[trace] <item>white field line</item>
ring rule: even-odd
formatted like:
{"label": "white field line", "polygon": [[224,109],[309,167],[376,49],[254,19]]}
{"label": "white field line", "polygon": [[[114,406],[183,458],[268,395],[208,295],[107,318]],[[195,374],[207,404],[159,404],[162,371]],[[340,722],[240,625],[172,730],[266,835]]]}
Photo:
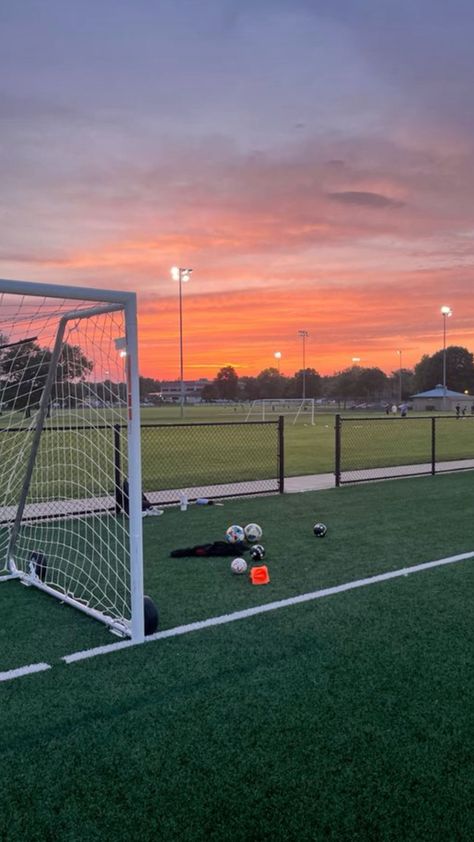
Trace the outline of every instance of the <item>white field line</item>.
{"label": "white field line", "polygon": [[46,670],[51,669],[51,665],[46,663],[37,663],[3,672],[0,672],[0,682],[11,680],[22,676],[35,673]]}
{"label": "white field line", "polygon": [[[185,634],[214,626],[225,624],[257,615],[263,613],[307,602],[396,578],[469,559],[474,557],[474,552],[469,552],[384,573],[332,587],[269,603],[243,610],[172,628],[149,636],[145,639],[146,643]],[[128,648],[135,645],[133,641],[128,640],[113,644],[107,645],[73,653],[62,658],[68,664],[100,655]]]}

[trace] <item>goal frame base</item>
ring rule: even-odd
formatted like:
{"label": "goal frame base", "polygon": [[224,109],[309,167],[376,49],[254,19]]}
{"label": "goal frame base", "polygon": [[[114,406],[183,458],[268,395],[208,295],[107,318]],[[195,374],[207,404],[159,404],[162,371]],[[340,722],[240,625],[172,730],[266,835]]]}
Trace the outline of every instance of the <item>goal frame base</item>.
{"label": "goal frame base", "polygon": [[125,620],[121,621],[114,618],[110,617],[65,593],[50,586],[41,581],[36,575],[23,572],[20,572],[10,577],[19,579],[22,585],[26,587],[34,587],[48,594],[56,599],[60,602],[68,605],[84,613],[105,625],[112,631],[120,636],[128,638],[132,636],[132,631],[130,626]]}

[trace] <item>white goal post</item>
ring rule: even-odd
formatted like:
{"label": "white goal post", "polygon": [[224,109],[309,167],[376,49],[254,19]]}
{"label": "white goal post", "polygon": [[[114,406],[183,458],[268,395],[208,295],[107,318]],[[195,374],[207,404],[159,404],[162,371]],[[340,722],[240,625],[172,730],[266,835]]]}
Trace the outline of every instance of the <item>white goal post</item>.
{"label": "white goal post", "polygon": [[[111,630],[140,642],[144,637],[144,616],[140,421],[136,297],[134,293],[0,279],[0,580],[15,579],[41,590],[105,623]],[[118,429],[127,439],[127,454],[118,458],[114,434]]]}
{"label": "white goal post", "polygon": [[256,399],[250,403],[249,409],[245,420],[247,421],[259,418],[264,421],[274,418],[280,415],[287,415],[293,418],[293,425],[297,422],[300,417],[305,417],[311,425],[315,425],[315,402],[314,398],[286,398],[276,398],[274,399]]}

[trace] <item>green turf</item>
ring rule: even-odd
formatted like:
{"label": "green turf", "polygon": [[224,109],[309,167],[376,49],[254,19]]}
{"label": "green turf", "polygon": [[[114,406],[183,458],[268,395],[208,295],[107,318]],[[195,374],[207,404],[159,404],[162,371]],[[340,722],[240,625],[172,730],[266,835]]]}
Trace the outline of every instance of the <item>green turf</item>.
{"label": "green turf", "polygon": [[[167,509],[162,518],[144,518],[145,589],[157,602],[160,612],[160,628],[166,628],[390,570],[474,549],[474,523],[471,516],[473,474],[419,478],[300,494],[228,501],[223,507],[191,507],[184,514],[176,508]],[[54,660],[69,652],[110,641],[112,636],[98,624],[54,601],[50,609],[50,597],[12,582],[0,587],[0,603],[5,641],[11,636],[9,624],[19,625],[8,646],[0,647],[0,671],[39,660]],[[229,573],[230,558],[169,558],[171,549],[223,539],[226,527],[231,523],[244,523],[257,520],[263,526],[271,584],[265,587],[251,587],[245,577],[234,577]],[[322,539],[313,538],[312,526],[317,519],[328,524],[328,535]],[[47,628],[54,632],[38,640],[38,629]]]}
{"label": "green turf", "polygon": [[336,842],[431,842],[435,840],[471,841],[474,835],[473,789],[474,771],[474,674],[472,670],[474,565],[465,562],[302,606],[62,668],[0,686],[3,699],[0,738],[0,825],[2,842],[114,842],[118,839],[193,842],[328,840]]}

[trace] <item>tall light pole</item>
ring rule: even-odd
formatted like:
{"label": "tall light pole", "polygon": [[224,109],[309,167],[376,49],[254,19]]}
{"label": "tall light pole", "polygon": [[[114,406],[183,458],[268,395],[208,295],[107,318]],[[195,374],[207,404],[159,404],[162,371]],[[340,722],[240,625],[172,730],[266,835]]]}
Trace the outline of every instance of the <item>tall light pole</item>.
{"label": "tall light pole", "polygon": [[302,338],[303,356],[303,372],[302,393],[302,397],[305,401],[306,393],[306,372],[305,349],[305,341],[309,336],[309,332],[305,330],[301,329],[302,330],[298,330],[298,335]]}
{"label": "tall light pole", "polygon": [[396,351],[399,356],[399,404],[401,404],[402,400],[402,350],[400,349]]}
{"label": "tall light pole", "polygon": [[280,364],[282,355],[281,352],[277,351],[274,354],[275,359],[277,360],[278,369],[278,373],[280,376]]}
{"label": "tall light pole", "polygon": [[452,316],[452,311],[450,307],[444,304],[441,308],[441,313],[443,317],[443,409],[446,409],[446,394],[447,390],[446,381],[446,322],[447,318]]}
{"label": "tall light pole", "polygon": [[179,285],[179,319],[180,341],[180,414],[182,419],[184,415],[185,392],[184,391],[183,356],[183,330],[182,307],[182,283],[190,280],[192,269],[186,268],[181,268],[174,266],[171,270],[171,276],[173,280],[178,281]]}

